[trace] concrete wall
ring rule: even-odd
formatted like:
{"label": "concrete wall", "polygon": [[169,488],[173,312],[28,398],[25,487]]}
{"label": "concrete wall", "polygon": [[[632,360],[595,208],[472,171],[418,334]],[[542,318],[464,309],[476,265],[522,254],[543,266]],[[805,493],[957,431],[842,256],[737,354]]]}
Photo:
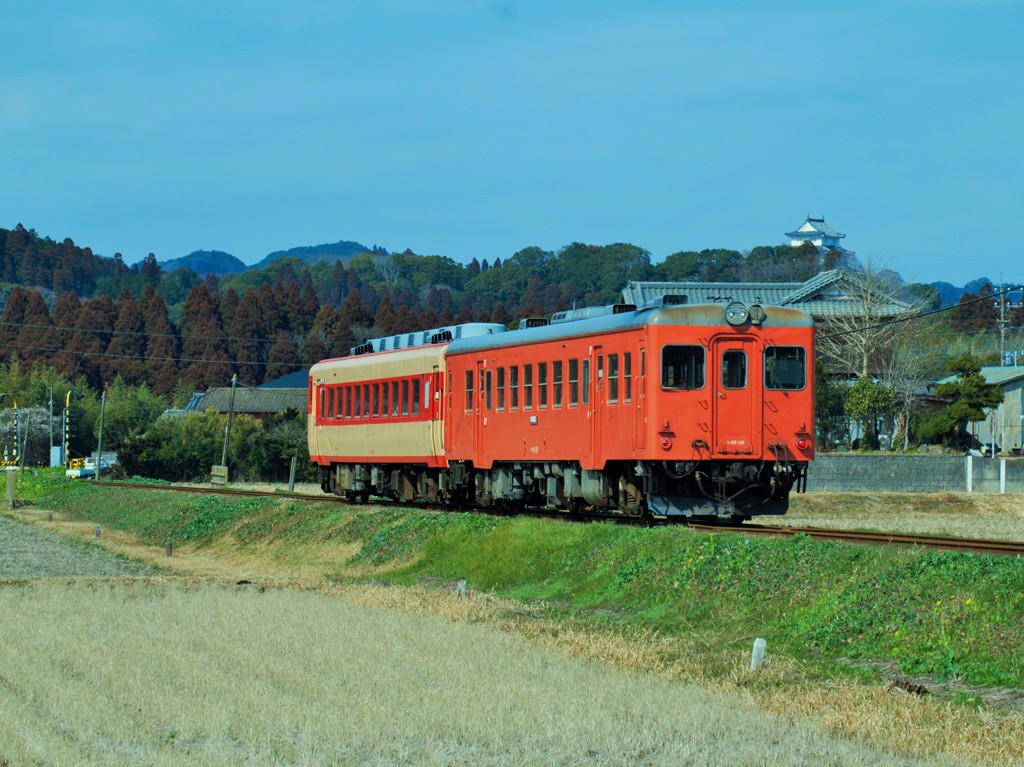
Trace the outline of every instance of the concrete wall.
{"label": "concrete wall", "polygon": [[980,458],[965,456],[909,455],[863,455],[842,453],[820,455],[810,466],[807,485],[808,492],[941,492],[1024,493],[1024,460]]}

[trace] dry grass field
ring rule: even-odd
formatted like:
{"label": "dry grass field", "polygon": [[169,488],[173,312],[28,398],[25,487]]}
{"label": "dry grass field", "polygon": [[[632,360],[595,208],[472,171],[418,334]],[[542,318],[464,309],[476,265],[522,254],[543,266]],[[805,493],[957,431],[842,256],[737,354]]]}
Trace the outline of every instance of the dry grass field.
{"label": "dry grass field", "polygon": [[[35,569],[35,539],[51,546],[55,539],[30,528],[0,526],[0,578],[20,579],[0,584],[0,765],[43,764],[712,764],[766,765],[951,764],[1024,765],[1024,720],[1018,712],[962,706],[849,682],[802,682],[799,665],[773,657],[759,676],[745,671],[748,647],[707,648],[698,626],[690,637],[664,637],[649,631],[601,633],[547,619],[543,605],[525,605],[478,593],[461,601],[439,583],[414,589],[366,585],[328,585],[324,572],[352,551],[318,549],[313,557],[284,549],[239,548],[230,542],[177,549],[172,558],[112,530],[95,540],[94,525],[60,519],[47,523],[44,510],[17,511],[23,520],[173,571],[168,577],[111,579],[106,567],[132,565],[113,557],[94,572]],[[806,497],[822,504],[816,511],[844,512],[832,498]],[[23,580],[72,576],[79,580]],[[886,516],[884,499],[875,513]],[[234,586],[243,577],[255,585]]]}
{"label": "dry grass field", "polygon": [[0,761],[13,765],[463,764],[467,765],[586,764],[701,765],[896,765],[949,763],[901,758],[825,733],[807,723],[759,709],[736,693],[713,692],[575,657],[483,625],[360,605],[324,593],[144,580],[125,583],[45,583],[0,587]]}

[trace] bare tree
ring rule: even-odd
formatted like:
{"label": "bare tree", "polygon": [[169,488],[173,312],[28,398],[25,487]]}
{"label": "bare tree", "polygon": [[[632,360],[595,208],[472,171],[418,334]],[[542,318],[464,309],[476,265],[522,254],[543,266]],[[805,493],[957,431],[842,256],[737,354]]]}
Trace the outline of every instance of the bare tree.
{"label": "bare tree", "polygon": [[900,325],[900,332],[894,343],[880,354],[879,367],[876,373],[882,383],[892,391],[896,420],[895,435],[902,437],[902,449],[906,450],[910,444],[910,425],[914,415],[919,411],[922,402],[921,395],[928,383],[933,382],[945,367],[946,348],[933,342],[937,336],[938,321],[931,317],[916,317]]}
{"label": "bare tree", "polygon": [[900,276],[889,270],[875,268],[869,259],[865,267],[859,271],[845,273],[849,293],[845,312],[820,318],[817,347],[824,361],[835,372],[865,377],[879,374],[890,357],[900,335],[906,331],[905,324],[899,320],[920,314],[918,306],[904,298]]}

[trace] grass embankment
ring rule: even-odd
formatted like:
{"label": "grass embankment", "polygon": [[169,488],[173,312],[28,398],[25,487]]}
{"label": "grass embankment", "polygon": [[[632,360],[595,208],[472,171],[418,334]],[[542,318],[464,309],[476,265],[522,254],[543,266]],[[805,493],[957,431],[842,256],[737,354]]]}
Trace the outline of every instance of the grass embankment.
{"label": "grass embankment", "polygon": [[767,637],[770,652],[807,662],[803,672],[826,676],[851,667],[850,660],[896,662],[904,674],[925,674],[970,685],[1024,688],[1024,668],[1019,649],[1024,643],[1024,561],[1014,558],[846,545],[801,538],[779,541],[728,534],[706,535],[675,527],[646,529],[604,524],[577,525],[534,518],[425,513],[413,509],[365,508],[258,498],[242,499],[101,488],[42,472],[23,476],[19,494],[39,506],[124,531],[153,546],[193,544],[209,547],[229,543],[239,551],[263,551],[279,570],[316,571],[334,582],[368,579],[404,584],[466,579],[472,589],[545,606],[552,616],[581,620],[592,626],[637,626],[669,636],[687,637],[690,651],[721,659],[747,649],[755,636]]}

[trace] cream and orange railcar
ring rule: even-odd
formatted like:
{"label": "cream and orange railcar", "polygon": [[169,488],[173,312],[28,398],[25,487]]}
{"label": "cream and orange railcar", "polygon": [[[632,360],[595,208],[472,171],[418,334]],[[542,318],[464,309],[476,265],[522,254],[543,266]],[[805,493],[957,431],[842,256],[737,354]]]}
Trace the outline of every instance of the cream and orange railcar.
{"label": "cream and orange railcar", "polygon": [[648,307],[614,306],[567,312],[508,332],[464,333],[460,327],[422,335],[423,347],[388,352],[383,338],[363,346],[354,357],[320,363],[311,370],[310,453],[320,466],[323,490],[358,498],[373,493],[405,500],[419,498],[451,504],[516,508],[603,509],[631,515],[727,517],[737,521],[759,514],[784,514],[791,490],[801,490],[814,449],[813,376],[814,324],[806,314],[787,308],[738,305],[680,305],[664,300]]}

